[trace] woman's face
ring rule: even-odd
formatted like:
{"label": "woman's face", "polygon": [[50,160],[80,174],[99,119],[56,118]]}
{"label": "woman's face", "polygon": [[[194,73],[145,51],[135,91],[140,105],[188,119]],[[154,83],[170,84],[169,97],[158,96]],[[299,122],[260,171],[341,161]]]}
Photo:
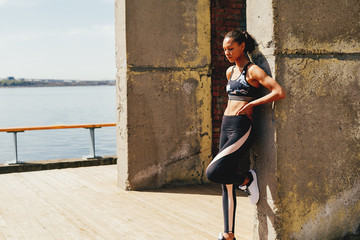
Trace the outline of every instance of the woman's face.
{"label": "woman's face", "polygon": [[238,59],[244,55],[244,50],[245,44],[244,42],[240,44],[232,40],[234,39],[226,37],[223,42],[223,47],[225,55],[227,58],[231,63],[236,61]]}

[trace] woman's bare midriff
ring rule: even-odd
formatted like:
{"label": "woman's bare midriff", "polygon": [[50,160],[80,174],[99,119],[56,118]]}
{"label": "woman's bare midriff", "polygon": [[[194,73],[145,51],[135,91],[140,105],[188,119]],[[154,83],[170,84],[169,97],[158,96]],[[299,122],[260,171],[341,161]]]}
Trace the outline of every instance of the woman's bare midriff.
{"label": "woman's bare midriff", "polygon": [[244,106],[249,102],[244,101],[240,101],[228,100],[227,108],[225,110],[224,115],[227,116],[232,116],[236,115],[237,112]]}

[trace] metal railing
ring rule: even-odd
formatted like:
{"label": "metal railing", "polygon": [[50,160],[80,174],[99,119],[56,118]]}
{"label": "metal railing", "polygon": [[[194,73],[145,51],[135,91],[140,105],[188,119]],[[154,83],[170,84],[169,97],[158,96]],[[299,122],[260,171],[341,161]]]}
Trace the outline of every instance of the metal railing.
{"label": "metal railing", "polygon": [[111,127],[116,126],[116,123],[100,123],[96,124],[87,124],[65,125],[60,125],[44,126],[22,127],[4,128],[0,128],[0,132],[2,132],[13,133],[15,154],[16,164],[24,163],[20,161],[19,162],[18,156],[17,137],[17,133],[21,132],[39,130],[46,130],[63,129],[78,128],[82,128],[89,129],[90,131],[90,155],[86,156],[85,158],[89,159],[96,158],[100,158],[100,156],[96,156],[95,153],[95,131],[93,131],[97,128],[106,127]]}

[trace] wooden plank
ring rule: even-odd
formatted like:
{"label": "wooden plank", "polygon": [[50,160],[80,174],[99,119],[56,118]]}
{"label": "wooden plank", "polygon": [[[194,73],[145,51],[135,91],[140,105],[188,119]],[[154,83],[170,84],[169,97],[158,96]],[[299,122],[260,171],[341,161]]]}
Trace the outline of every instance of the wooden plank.
{"label": "wooden plank", "polygon": [[[140,204],[129,198],[128,194],[125,192],[120,193],[119,189],[109,189],[104,186],[98,186],[98,181],[93,182],[88,177],[86,180],[80,177],[76,178],[75,173],[69,181],[76,181],[79,185],[91,188],[86,190],[92,193],[87,202],[91,205],[95,205],[101,201],[105,203],[100,205],[96,209],[105,213],[109,216],[113,216],[109,219],[125,220],[122,225],[126,225],[126,229],[137,229],[136,233],[131,233],[135,236],[138,235],[145,239],[150,239],[158,235],[171,234],[170,230],[164,226],[164,219],[167,217],[150,209],[144,204]],[[114,190],[121,194],[121,201],[115,200],[107,197],[108,193],[112,196]],[[160,224],[154,224],[157,220],[153,218],[162,219]],[[116,209],[116,213],[114,216],[114,209]],[[78,194],[76,195],[80,196],[83,194]],[[122,233],[119,231],[118,235]],[[159,215],[157,217],[153,215]],[[118,227],[114,229],[120,228]]]}
{"label": "wooden plank", "polygon": [[5,207],[1,209],[1,231],[6,237],[6,239],[37,239],[46,237],[47,239],[51,239],[51,235],[44,229],[39,227],[38,223],[32,214],[27,211],[26,206],[30,205],[32,209],[34,207],[31,203],[32,198],[28,195],[33,192],[26,190],[21,179],[21,174],[12,174],[6,177],[6,182],[3,181],[5,175],[0,176],[0,180],[3,184],[0,185],[1,202]]}
{"label": "wooden plank", "polygon": [[[165,193],[157,192],[153,193],[149,192],[126,192],[127,197],[132,198],[128,201],[136,205],[132,211],[136,210],[137,206],[141,206],[142,212],[139,218],[144,218],[148,215],[152,218],[142,224],[143,227],[147,226],[153,232],[155,227],[163,229],[158,234],[170,233],[178,231],[180,227],[189,230],[189,228],[193,228],[195,232],[202,228],[204,222],[202,220],[200,225],[196,226],[193,224],[194,220],[198,220],[206,214],[201,214],[196,213],[195,208],[190,209],[188,204],[190,195],[185,199],[179,201],[178,197],[175,199],[171,199],[166,196],[164,198],[164,194],[174,195],[170,193]],[[187,237],[198,239],[195,233],[188,236],[184,235]],[[176,219],[176,224],[171,224],[172,220],[174,222]],[[149,208],[149,212],[147,214],[143,214],[148,210]],[[153,217],[155,212],[158,217]],[[77,175],[81,173],[81,171],[77,171]],[[92,189],[93,193],[97,190]],[[171,223],[167,225],[164,222]],[[81,182],[82,177],[78,180]],[[170,217],[169,221],[165,220]],[[181,217],[178,212],[181,212]],[[93,173],[92,176],[96,176]],[[152,204],[155,202],[157,204]],[[150,225],[146,223],[150,223]]]}
{"label": "wooden plank", "polygon": [[[91,211],[92,208],[84,209],[84,204],[74,202],[71,195],[77,194],[75,187],[70,189],[68,195],[64,195],[62,190],[64,185],[64,183],[60,181],[55,184],[52,184],[53,177],[59,173],[55,170],[55,174],[51,171],[47,171],[39,177],[39,174],[30,173],[28,180],[33,182],[32,184],[34,188],[43,193],[41,197],[50,204],[54,213],[52,215],[57,217],[54,225],[53,220],[47,223],[48,219],[39,217],[38,221],[46,228],[55,233],[56,239],[90,239],[98,234],[96,232],[102,232],[101,226],[98,225],[94,222],[90,221],[85,217],[87,212]],[[47,181],[43,181],[45,176]],[[107,236],[111,239],[111,234]]]}
{"label": "wooden plank", "polygon": [[22,127],[2,128],[0,128],[0,132],[21,132],[25,131],[42,130],[62,129],[79,128],[92,128],[111,127],[116,126],[116,123],[97,123],[95,124],[85,124],[65,125],[60,125],[42,126],[38,126]]}
{"label": "wooden plank", "polygon": [[[129,240],[168,239],[182,239],[205,240],[216,239],[218,232],[222,232],[221,186],[203,185],[186,186],[148,191],[123,191],[116,186],[117,170],[117,165],[104,166],[70,169],[54,170],[0,175],[0,182],[9,184],[0,186],[0,201],[10,203],[10,207],[4,204],[0,205],[0,239],[125,239]],[[236,219],[237,236],[241,239],[252,239],[254,208],[245,195],[239,195]]]}
{"label": "wooden plank", "polygon": [[[173,189],[163,189],[152,192],[129,192],[129,195],[140,201],[146,202],[153,209],[158,212],[164,211],[168,214],[172,213],[172,222],[176,219],[180,222],[191,223],[188,229],[193,227],[197,233],[202,227],[203,229],[204,222],[210,222],[206,225],[214,227],[212,229],[222,229],[222,216],[220,190],[220,186],[216,186],[216,190],[213,185],[210,191],[205,192],[206,187],[197,185],[189,187],[189,186]],[[248,223],[248,219],[245,215],[241,214],[242,207],[253,216],[254,207],[250,203],[246,196],[245,198],[243,194],[239,194],[242,196],[237,198],[239,207],[238,209],[240,214],[237,217],[237,221]],[[250,232],[252,236],[253,221],[250,221]],[[242,229],[244,225],[243,223],[239,226],[238,230]],[[208,194],[214,195],[210,201]],[[217,203],[214,209],[213,201]],[[176,191],[183,194],[174,194]],[[206,208],[207,203],[210,203],[208,208]],[[216,218],[214,212],[218,212]],[[80,170],[76,172],[80,175]],[[199,194],[203,191],[203,195]],[[150,199],[146,199],[148,195]],[[94,177],[97,174],[93,174]],[[213,223],[217,221],[217,224]],[[189,208],[189,203],[191,204]],[[205,234],[205,236],[210,237]]]}
{"label": "wooden plank", "polygon": [[[66,202],[63,202],[61,206],[54,206],[55,208],[59,208],[59,211],[63,210],[72,218],[67,220],[73,225],[81,227],[86,232],[90,230],[94,231],[90,233],[85,233],[92,236],[92,238],[113,239],[117,239],[117,236],[122,236],[130,233],[139,226],[135,222],[129,225],[126,218],[121,215],[126,215],[129,211],[125,209],[124,213],[114,210],[120,206],[125,206],[132,207],[128,199],[120,199],[124,204],[119,204],[113,208],[109,208],[109,204],[106,204],[109,200],[101,189],[107,189],[106,185],[98,189],[102,192],[99,194],[93,189],[89,189],[89,184],[84,185],[71,174],[65,174],[61,176],[62,171],[53,174],[48,171],[49,177],[47,183],[46,192],[51,192],[55,185],[57,193],[51,193],[50,197],[56,194],[58,199],[66,199]],[[151,239],[151,235],[144,233],[142,234],[148,238]],[[57,186],[57,185],[61,182],[61,186]]]}

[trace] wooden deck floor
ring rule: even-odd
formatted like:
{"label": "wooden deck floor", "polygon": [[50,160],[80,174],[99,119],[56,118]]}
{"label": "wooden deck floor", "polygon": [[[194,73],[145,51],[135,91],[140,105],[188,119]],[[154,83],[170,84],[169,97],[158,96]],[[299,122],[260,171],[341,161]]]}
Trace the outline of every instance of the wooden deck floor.
{"label": "wooden deck floor", "polygon": [[[112,239],[129,240],[182,240],[186,239],[203,240],[215,240],[218,234],[222,229],[222,217],[220,187],[216,185],[203,185],[171,188],[154,191],[123,191],[116,186],[117,169],[115,165],[104,166],[5,174],[0,175],[0,239],[77,239],[101,239],[108,240]],[[236,236],[238,240],[247,239],[252,239],[254,208],[246,197],[239,195],[236,220]]]}

